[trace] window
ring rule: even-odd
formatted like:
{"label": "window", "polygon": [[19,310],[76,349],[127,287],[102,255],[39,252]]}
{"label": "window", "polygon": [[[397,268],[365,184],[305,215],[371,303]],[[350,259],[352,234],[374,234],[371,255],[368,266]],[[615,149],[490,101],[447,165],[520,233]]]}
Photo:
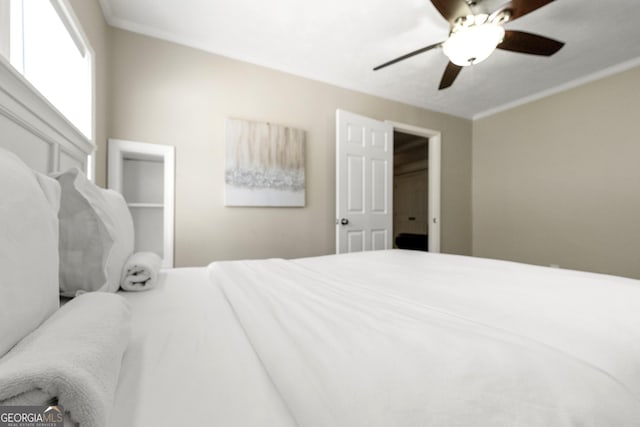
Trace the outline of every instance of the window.
{"label": "window", "polygon": [[93,112],[92,54],[89,45],[76,22],[65,0],[0,0],[0,20],[10,25],[2,25],[3,32],[0,36],[0,51],[10,62],[47,100],[88,138],[92,140]]}

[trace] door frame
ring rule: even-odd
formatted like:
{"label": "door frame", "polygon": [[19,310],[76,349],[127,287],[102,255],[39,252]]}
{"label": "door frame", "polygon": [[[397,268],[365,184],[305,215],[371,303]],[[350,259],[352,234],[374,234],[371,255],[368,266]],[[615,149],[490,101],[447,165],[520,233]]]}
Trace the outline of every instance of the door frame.
{"label": "door frame", "polygon": [[427,138],[428,140],[428,246],[428,252],[440,253],[441,235],[440,219],[441,203],[441,132],[430,129],[420,127],[388,120],[384,121],[392,125],[395,131]]}

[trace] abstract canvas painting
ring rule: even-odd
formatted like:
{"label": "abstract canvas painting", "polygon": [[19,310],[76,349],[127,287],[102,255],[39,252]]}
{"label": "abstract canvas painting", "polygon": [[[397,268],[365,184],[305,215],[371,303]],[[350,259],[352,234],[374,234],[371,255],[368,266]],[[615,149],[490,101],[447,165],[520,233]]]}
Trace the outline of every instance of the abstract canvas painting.
{"label": "abstract canvas painting", "polygon": [[305,207],[305,145],[306,133],[302,130],[274,124],[232,119],[226,119],[226,137],[225,206],[274,206]]}

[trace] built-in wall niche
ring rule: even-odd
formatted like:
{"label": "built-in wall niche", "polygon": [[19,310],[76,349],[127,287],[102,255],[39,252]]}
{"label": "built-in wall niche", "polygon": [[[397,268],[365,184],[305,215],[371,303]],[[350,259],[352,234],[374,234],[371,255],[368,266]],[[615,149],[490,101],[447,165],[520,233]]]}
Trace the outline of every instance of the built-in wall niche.
{"label": "built-in wall niche", "polygon": [[135,229],[135,252],[145,251],[154,252],[161,256],[165,268],[173,268],[174,244],[174,202],[175,148],[170,146],[115,139],[110,139],[108,143],[108,186],[122,193],[131,212]]}

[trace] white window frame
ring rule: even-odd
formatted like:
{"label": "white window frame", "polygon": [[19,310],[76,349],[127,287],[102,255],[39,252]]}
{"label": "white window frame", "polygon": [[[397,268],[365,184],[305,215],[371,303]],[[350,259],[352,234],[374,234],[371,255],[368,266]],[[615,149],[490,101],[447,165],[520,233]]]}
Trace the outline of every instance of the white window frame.
{"label": "white window frame", "polygon": [[[91,118],[90,137],[86,136],[41,94],[23,75],[10,65],[8,57],[9,39],[8,25],[0,25],[0,69],[4,69],[0,74],[4,74],[9,80],[2,80],[6,85],[0,84],[0,90],[8,95],[14,94],[21,94],[17,101],[27,110],[34,113],[38,120],[45,123],[53,129],[72,146],[81,147],[83,152],[88,152],[85,165],[85,171],[91,180],[95,180],[96,116],[96,84],[95,53],[68,0],[49,0],[68,31],[72,39],[80,51],[89,55],[90,73]],[[0,24],[8,22],[10,16],[8,6],[9,0],[0,0]],[[23,120],[24,126],[31,130],[40,125],[33,122],[33,117]],[[58,170],[59,164],[59,153],[54,155],[51,161],[51,170]]]}
{"label": "white window frame", "polygon": [[0,56],[9,57],[9,47],[10,43],[9,38],[9,29],[10,17],[9,0],[0,0]]}

